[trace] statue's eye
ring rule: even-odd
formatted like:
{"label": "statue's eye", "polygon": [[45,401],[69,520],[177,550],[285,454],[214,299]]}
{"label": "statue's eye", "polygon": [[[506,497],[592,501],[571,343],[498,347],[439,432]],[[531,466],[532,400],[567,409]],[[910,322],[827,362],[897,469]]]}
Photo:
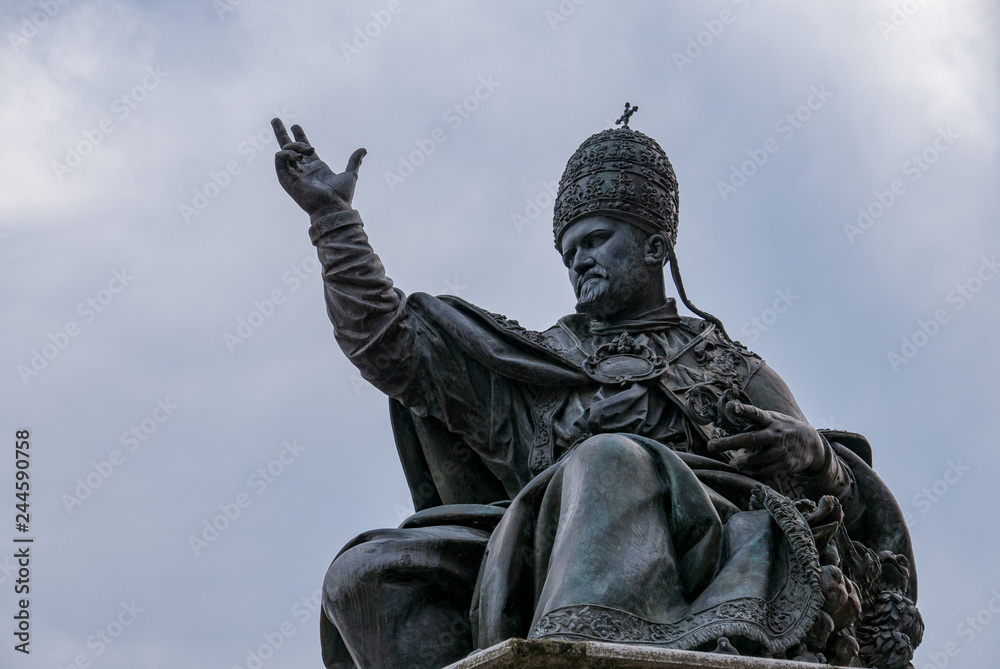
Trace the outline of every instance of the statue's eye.
{"label": "statue's eye", "polygon": [[607,232],[600,232],[602,233],[595,234],[589,237],[588,241],[588,245],[592,248],[596,248],[606,241],[610,236]]}

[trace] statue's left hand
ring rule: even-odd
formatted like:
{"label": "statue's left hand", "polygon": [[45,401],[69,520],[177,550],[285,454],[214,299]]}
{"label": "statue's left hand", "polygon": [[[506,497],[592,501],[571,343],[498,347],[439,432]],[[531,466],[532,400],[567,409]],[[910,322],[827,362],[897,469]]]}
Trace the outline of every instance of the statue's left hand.
{"label": "statue's left hand", "polygon": [[709,451],[715,453],[744,449],[733,458],[732,465],[752,476],[772,477],[783,474],[796,474],[813,475],[819,473],[824,463],[824,443],[817,431],[804,421],[776,411],[766,411],[751,405],[734,402],[731,408],[735,414],[750,421],[760,427],[740,434],[712,439],[708,444]]}

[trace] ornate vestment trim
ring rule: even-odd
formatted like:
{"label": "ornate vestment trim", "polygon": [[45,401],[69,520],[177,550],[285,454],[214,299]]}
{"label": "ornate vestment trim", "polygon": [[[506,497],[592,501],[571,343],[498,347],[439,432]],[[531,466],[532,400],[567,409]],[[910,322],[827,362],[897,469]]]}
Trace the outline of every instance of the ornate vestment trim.
{"label": "ornate vestment trim", "polygon": [[770,600],[749,597],[736,599],[691,614],[680,620],[668,623],[654,622],[621,610],[602,606],[586,605],[564,607],[543,615],[528,638],[559,638],[647,644],[679,649],[693,649],[722,637],[743,637],[760,643],[768,653],[779,654],[801,642],[814,623],[824,600],[819,579],[820,563],[810,528],[791,500],[770,488],[761,486],[754,491],[750,509],[766,509],[786,540],[788,549],[788,573],[784,584]]}

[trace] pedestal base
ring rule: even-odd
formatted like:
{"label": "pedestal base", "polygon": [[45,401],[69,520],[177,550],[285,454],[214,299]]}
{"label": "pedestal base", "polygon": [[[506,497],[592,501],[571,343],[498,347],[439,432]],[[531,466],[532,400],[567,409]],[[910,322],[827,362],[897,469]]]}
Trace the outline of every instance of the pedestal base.
{"label": "pedestal base", "polygon": [[450,665],[444,669],[835,669],[829,665],[824,665],[791,661],[674,650],[648,646],[595,642],[581,642],[511,639]]}

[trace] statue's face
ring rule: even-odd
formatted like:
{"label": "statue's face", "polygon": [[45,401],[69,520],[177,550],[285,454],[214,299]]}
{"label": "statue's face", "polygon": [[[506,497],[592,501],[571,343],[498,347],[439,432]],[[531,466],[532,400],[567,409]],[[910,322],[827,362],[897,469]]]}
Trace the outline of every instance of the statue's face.
{"label": "statue's face", "polygon": [[647,288],[650,277],[650,271],[645,260],[645,243],[648,236],[626,222],[601,215],[591,215],[574,222],[563,234],[561,242],[562,257],[577,299],[577,311],[600,320],[608,320],[622,313],[627,313]]}

